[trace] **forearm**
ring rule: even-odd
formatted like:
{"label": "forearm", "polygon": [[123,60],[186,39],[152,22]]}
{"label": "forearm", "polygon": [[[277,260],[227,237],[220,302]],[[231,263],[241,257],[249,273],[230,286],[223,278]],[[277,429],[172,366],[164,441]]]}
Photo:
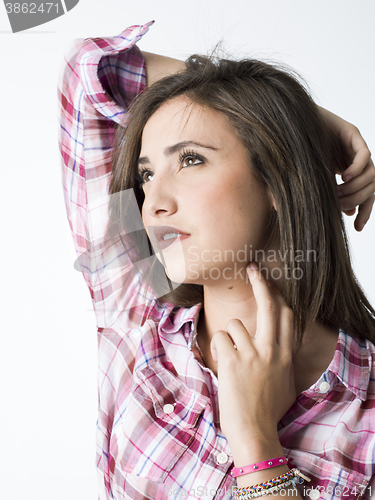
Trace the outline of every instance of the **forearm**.
{"label": "forearm", "polygon": [[171,58],[156,54],[146,52],[142,51],[145,61],[147,84],[148,86],[153,84],[158,80],[166,76],[168,76],[183,70],[185,67],[184,61],[179,60]]}

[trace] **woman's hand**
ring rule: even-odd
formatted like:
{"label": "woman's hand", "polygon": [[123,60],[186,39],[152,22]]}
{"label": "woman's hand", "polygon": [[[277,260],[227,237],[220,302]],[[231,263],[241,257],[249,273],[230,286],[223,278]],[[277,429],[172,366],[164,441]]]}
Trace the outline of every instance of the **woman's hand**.
{"label": "woman's hand", "polygon": [[[257,325],[255,337],[251,337],[239,319],[230,320],[225,331],[216,331],[211,343],[212,358],[218,363],[219,403],[221,428],[229,442],[234,456],[242,456],[240,449],[252,445],[259,450],[261,443],[279,443],[277,433],[277,423],[291,406],[296,398],[292,360],[293,330],[293,313],[275,286],[270,286],[262,276],[255,263],[255,269],[247,269],[257,306]],[[270,458],[266,453],[266,458]]]}
{"label": "woman's hand", "polygon": [[375,199],[375,168],[367,145],[357,128],[336,115],[320,107],[320,113],[333,131],[337,134],[341,141],[348,156],[352,163],[342,172],[335,172],[341,174],[344,183],[338,186],[338,191],[342,210],[348,215],[354,215],[358,205],[358,213],[354,223],[354,226],[357,231],[361,231],[369,219]]}

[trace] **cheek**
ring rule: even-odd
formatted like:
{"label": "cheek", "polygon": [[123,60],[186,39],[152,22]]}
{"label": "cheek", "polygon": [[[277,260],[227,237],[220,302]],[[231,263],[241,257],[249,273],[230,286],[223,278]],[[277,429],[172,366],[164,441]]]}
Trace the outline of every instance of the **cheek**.
{"label": "cheek", "polygon": [[227,183],[217,181],[210,179],[208,181],[201,184],[188,191],[190,191],[187,201],[192,210],[196,213],[201,214],[202,217],[209,215],[213,217],[217,214],[222,213],[230,207],[232,207],[236,199],[235,191],[230,181]]}
{"label": "cheek", "polygon": [[151,244],[153,247],[149,232],[148,227],[152,225],[152,222],[147,214],[147,212],[143,210],[143,208],[142,207],[141,213],[143,225],[147,235],[148,239]]}
{"label": "cheek", "polygon": [[215,235],[216,241],[228,246],[238,247],[246,243],[251,243],[255,246],[260,248],[264,245],[265,231],[271,215],[271,205],[266,193],[263,188],[248,181],[246,184],[238,185],[238,183],[232,183],[228,187],[218,186],[213,189],[209,204],[211,208],[210,210],[208,206],[208,222],[212,228],[215,228]]}
{"label": "cheek", "polygon": [[140,213],[141,211],[141,216],[143,223],[144,227],[145,227],[147,233],[147,228],[150,224],[150,218],[148,216],[147,212],[144,208],[144,206],[143,204]]}
{"label": "cheek", "polygon": [[242,183],[229,178],[227,182],[220,182],[214,183],[194,195],[194,203],[197,210],[209,212],[212,217],[218,220],[223,218],[237,225],[240,219],[245,221],[253,213],[261,214],[264,200],[262,200],[260,195],[256,192],[257,190],[250,182],[246,180]]}

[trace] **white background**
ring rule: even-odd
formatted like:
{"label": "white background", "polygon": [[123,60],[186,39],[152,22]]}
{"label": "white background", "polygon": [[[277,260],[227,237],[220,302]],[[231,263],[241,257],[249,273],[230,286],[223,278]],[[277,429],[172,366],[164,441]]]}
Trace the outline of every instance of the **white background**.
{"label": "white background", "polygon": [[[371,148],[375,152],[374,37],[375,2],[371,0],[229,0],[132,0],[80,0],[79,4],[65,16],[24,33],[12,34],[4,8],[0,4],[1,79],[0,84],[1,190],[2,236],[1,255],[2,307],[0,363],[1,396],[1,471],[0,498],[7,500],[89,500],[97,498],[95,462],[96,386],[96,328],[88,292],[80,274],[73,269],[74,256],[64,209],[60,178],[57,128],[56,80],[64,49],[73,38],[118,34],[128,25],[141,24],[155,18],[156,22],[140,44],[141,49],[183,59],[193,52],[206,52],[222,39],[226,50],[236,56],[259,57],[282,61],[297,69],[307,80],[318,103],[357,125]],[[355,270],[373,305],[375,301],[374,269],[375,214],[362,233],[355,233],[352,218],[347,218]]]}

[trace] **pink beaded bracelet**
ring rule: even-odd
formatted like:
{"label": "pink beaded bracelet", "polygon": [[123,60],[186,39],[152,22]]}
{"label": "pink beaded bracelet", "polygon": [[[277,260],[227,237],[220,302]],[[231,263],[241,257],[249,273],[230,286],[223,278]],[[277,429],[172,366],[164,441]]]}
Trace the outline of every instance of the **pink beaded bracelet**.
{"label": "pink beaded bracelet", "polygon": [[232,477],[237,477],[242,475],[251,473],[259,471],[281,465],[287,464],[288,460],[286,457],[280,457],[269,460],[265,460],[265,461],[246,466],[239,468],[233,468],[230,473]]}

